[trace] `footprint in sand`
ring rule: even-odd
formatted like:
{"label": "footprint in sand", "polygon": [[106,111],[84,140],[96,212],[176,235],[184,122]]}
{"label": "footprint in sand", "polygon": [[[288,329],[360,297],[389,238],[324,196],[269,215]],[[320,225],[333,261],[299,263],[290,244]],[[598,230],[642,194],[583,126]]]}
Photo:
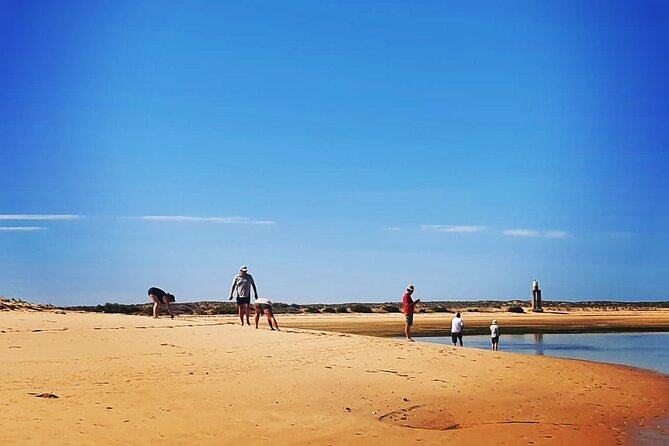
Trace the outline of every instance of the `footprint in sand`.
{"label": "footprint in sand", "polygon": [[55,394],[46,392],[44,393],[38,393],[30,392],[29,394],[35,397],[41,398],[54,399],[59,398],[59,396]]}
{"label": "footprint in sand", "polygon": [[449,416],[444,414],[442,410],[434,410],[437,409],[424,406],[415,405],[410,407],[392,411],[378,417],[379,421],[399,426],[416,429],[437,430],[451,430],[461,428],[460,424],[454,422]]}

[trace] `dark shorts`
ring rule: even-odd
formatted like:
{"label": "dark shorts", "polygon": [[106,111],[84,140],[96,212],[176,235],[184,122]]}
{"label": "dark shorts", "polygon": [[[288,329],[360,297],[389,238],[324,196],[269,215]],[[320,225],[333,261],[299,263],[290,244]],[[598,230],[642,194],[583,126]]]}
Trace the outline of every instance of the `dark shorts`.
{"label": "dark shorts", "polygon": [[250,297],[237,297],[236,299],[237,305],[250,304]]}
{"label": "dark shorts", "polygon": [[452,338],[452,342],[455,343],[458,341],[462,342],[462,332],[458,333],[453,333],[451,334]]}
{"label": "dark shorts", "polygon": [[405,317],[406,323],[408,326],[412,326],[413,324],[413,313],[409,313],[411,314],[406,314]]}
{"label": "dark shorts", "polygon": [[270,314],[272,313],[272,306],[267,304],[258,304],[258,310],[260,314],[265,314],[263,313],[267,310],[269,310]]}
{"label": "dark shorts", "polygon": [[495,337],[491,337],[491,343],[493,344],[497,344],[499,341],[499,336]]}
{"label": "dark shorts", "polygon": [[158,301],[162,303],[163,303],[163,299],[166,295],[167,293],[161,289],[156,287],[150,287],[148,291],[148,295],[151,296],[151,295],[156,296]]}
{"label": "dark shorts", "polygon": [[164,298],[168,297],[166,295],[162,296],[154,294],[149,294],[149,296],[153,296],[156,297],[157,301],[164,304]]}

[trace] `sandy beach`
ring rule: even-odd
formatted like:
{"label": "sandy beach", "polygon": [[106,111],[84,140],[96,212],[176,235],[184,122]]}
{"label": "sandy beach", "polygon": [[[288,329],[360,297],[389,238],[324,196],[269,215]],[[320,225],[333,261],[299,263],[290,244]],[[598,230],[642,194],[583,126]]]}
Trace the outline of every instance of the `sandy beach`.
{"label": "sandy beach", "polygon": [[[293,316],[277,315],[282,332],[270,332],[263,317],[260,329],[239,326],[236,316],[162,318],[66,312],[0,311],[0,357],[4,379],[0,392],[0,444],[312,444],[316,445],[373,444],[581,444],[594,445],[637,444],[639,438],[668,436],[666,418],[669,407],[669,376],[624,366],[408,342],[349,333],[401,335],[402,315],[347,315]],[[527,324],[623,324],[668,324],[668,312],[650,312],[646,314],[496,315],[502,327]],[[416,315],[415,334],[444,324],[452,315]],[[490,314],[465,314],[468,325],[489,324]]]}
{"label": "sandy beach", "polygon": [[[489,334],[489,327],[492,320],[496,318],[505,334],[534,332],[553,333],[604,332],[637,331],[669,331],[669,310],[658,309],[646,311],[582,311],[568,312],[548,311],[541,313],[532,313],[518,314],[498,311],[462,312],[462,316],[465,321],[465,334]],[[280,315],[283,324],[289,327],[340,332],[378,336],[403,336],[404,320],[402,314],[373,314],[324,315]],[[454,314],[450,313],[427,313],[415,315],[415,324],[412,328],[412,333],[419,336],[442,336],[450,334],[450,324]]]}

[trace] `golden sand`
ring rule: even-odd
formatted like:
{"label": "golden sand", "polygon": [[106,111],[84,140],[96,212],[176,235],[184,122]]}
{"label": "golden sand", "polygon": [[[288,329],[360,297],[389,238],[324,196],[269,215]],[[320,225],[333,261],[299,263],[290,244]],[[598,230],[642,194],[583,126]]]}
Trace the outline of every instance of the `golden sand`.
{"label": "golden sand", "polygon": [[[123,315],[14,311],[0,313],[0,361],[4,378],[0,390],[0,444],[310,444],[319,445],[470,444],[541,444],[598,445],[633,444],[642,429],[652,429],[669,408],[669,376],[629,367],[430,344],[322,331],[364,326],[364,333],[391,329],[402,335],[402,315],[276,317],[283,331],[270,332],[263,317],[260,330],[238,324],[237,317],[180,317],[175,320]],[[518,317],[495,315],[503,329]],[[430,323],[443,324],[451,315],[435,315]],[[429,318],[416,315],[416,332]],[[480,323],[489,324],[490,315],[480,314]],[[547,324],[547,315],[525,315],[540,318]],[[303,324],[317,329],[290,328]],[[475,317],[466,315],[470,325]]]}

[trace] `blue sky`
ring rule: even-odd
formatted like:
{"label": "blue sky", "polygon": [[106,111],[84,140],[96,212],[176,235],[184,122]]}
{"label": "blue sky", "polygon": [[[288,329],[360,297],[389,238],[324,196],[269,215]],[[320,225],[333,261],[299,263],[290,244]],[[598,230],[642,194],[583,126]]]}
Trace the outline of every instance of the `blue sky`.
{"label": "blue sky", "polygon": [[232,277],[241,264],[248,264],[262,295],[281,302],[398,301],[407,283],[415,283],[417,296],[425,300],[528,298],[532,279],[539,278],[546,299],[666,300],[669,271],[669,179],[669,66],[669,7],[663,2],[444,2],[440,1],[130,2],[0,2],[0,295],[58,304],[146,301],[146,290],[154,284],[176,294],[179,301],[226,299]]}

